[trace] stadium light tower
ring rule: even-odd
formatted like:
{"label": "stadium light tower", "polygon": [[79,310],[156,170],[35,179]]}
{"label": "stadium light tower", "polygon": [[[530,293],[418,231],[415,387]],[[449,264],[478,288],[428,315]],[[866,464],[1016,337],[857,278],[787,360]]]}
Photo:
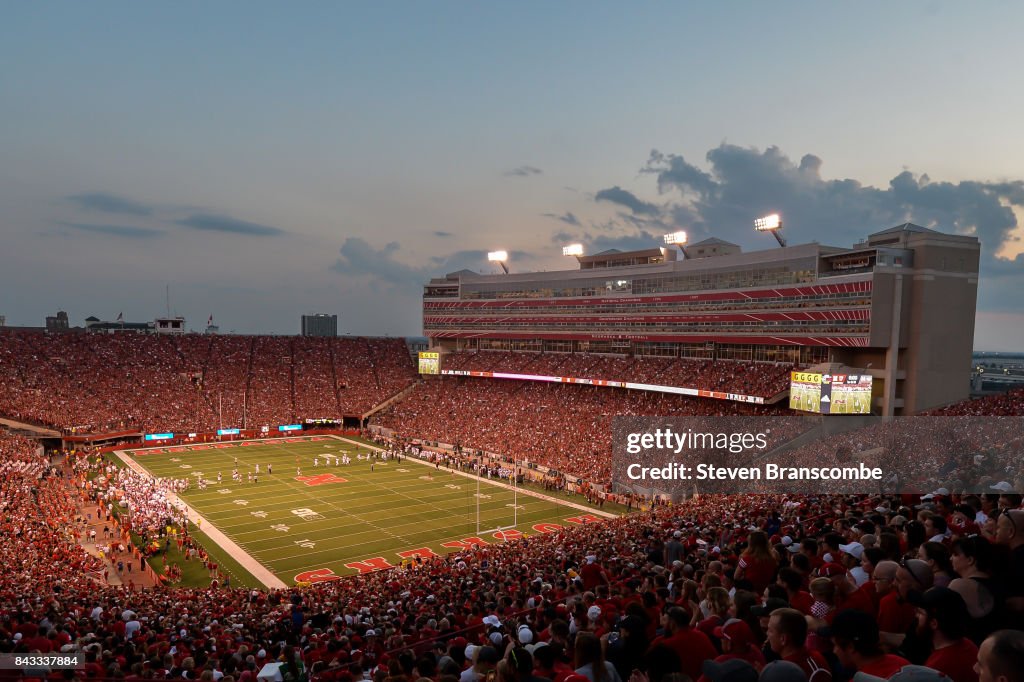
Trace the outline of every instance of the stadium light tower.
{"label": "stadium light tower", "polygon": [[567,245],[562,248],[562,256],[573,256],[575,257],[582,256],[584,252],[583,244],[575,243],[577,244],[573,244]]}
{"label": "stadium light tower", "polygon": [[689,257],[686,250],[687,234],[685,231],[678,231],[664,235],[663,239],[665,244],[669,246],[674,245],[679,247],[685,258]]}
{"label": "stadium light tower", "polygon": [[498,251],[493,251],[488,253],[488,260],[491,262],[496,262],[500,264],[505,274],[509,274],[509,270],[506,264],[508,257],[508,253],[502,249]]}
{"label": "stadium light tower", "polygon": [[755,219],[754,224],[754,230],[762,232],[771,232],[778,242],[781,247],[786,247],[786,242],[781,234],[782,222],[779,214],[772,214],[761,218]]}

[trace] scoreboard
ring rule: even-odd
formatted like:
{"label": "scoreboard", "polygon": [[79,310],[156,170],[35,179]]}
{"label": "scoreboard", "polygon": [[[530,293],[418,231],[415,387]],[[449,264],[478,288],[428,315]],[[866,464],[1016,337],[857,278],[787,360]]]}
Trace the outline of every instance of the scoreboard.
{"label": "scoreboard", "polygon": [[420,374],[440,374],[440,352],[431,352],[421,351],[418,355],[418,370]]}
{"label": "scoreboard", "polygon": [[809,372],[792,372],[791,379],[789,408],[795,410],[829,415],[840,414],[870,414],[873,379],[870,374],[825,374]]}

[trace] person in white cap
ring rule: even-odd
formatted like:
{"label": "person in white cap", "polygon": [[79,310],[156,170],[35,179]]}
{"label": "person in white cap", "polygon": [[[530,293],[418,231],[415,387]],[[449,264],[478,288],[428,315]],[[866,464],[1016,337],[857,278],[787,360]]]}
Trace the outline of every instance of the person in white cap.
{"label": "person in white cap", "polygon": [[671,538],[665,543],[663,560],[662,565],[667,566],[671,566],[674,562],[683,558],[685,551],[685,547],[681,541],[682,533],[680,530],[675,530],[672,534]]}
{"label": "person in white cap", "polygon": [[859,542],[852,542],[848,544],[841,544],[839,548],[842,554],[841,560],[843,565],[848,569],[850,577],[854,580],[857,587],[860,587],[869,581],[870,577],[865,569],[861,566],[864,550],[864,546]]}

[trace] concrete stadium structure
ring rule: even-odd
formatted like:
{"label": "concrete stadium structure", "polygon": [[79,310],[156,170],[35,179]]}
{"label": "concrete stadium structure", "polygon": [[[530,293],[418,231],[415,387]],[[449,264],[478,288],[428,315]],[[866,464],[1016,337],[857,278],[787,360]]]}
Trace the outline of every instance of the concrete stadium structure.
{"label": "concrete stadium structure", "polygon": [[831,362],[864,369],[874,377],[873,412],[882,415],[907,415],[968,398],[981,245],[975,237],[946,234],[908,223],[875,233],[849,249],[812,243],[744,253],[739,246],[715,238],[686,246],[684,260],[675,247],[576,256],[580,268],[564,271],[484,275],[465,270],[430,280],[423,292],[423,332],[435,350],[504,350],[530,352],[573,352],[792,363],[807,366]]}

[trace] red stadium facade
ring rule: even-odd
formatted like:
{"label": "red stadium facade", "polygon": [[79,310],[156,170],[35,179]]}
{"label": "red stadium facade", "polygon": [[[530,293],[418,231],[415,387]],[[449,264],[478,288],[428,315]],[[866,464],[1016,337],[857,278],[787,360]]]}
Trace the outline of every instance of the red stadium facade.
{"label": "red stadium facade", "polygon": [[[828,362],[866,369],[875,379],[874,412],[887,415],[909,414],[965,399],[968,394],[980,248],[977,238],[944,234],[908,223],[873,235],[849,249],[813,243],[743,254],[738,246],[712,239],[686,248],[687,259],[680,259],[675,247],[577,256],[579,270],[485,276],[465,270],[432,280],[423,288],[423,328],[434,350],[581,353],[719,361],[772,362],[807,366]],[[713,242],[723,248],[704,248]]]}

